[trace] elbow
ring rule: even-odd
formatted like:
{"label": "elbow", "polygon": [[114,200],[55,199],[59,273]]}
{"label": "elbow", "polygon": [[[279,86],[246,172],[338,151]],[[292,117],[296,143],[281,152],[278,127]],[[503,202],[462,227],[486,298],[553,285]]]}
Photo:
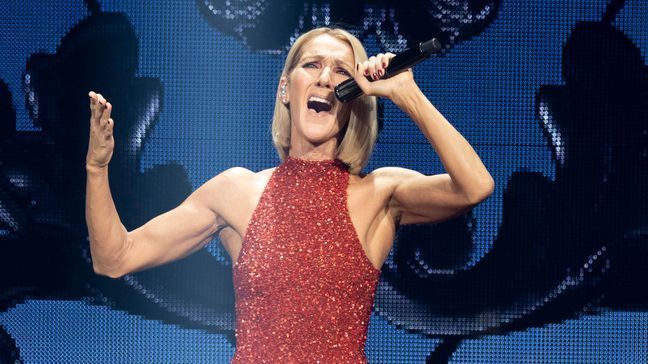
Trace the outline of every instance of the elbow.
{"label": "elbow", "polygon": [[495,185],[493,178],[489,175],[485,180],[480,183],[478,188],[476,188],[469,194],[467,198],[471,206],[475,206],[482,202],[492,195]]}
{"label": "elbow", "polygon": [[487,180],[485,181],[484,186],[484,191],[483,200],[487,199],[489,197],[493,194],[495,186],[495,183],[493,178],[489,175]]}
{"label": "elbow", "polygon": [[[126,254],[132,244],[132,240],[127,234],[117,250],[112,252],[104,252],[100,254],[95,254],[92,249],[92,241],[91,244],[91,257],[93,270],[96,274],[115,279],[120,278],[129,273],[127,266],[129,266],[126,261]],[[95,245],[100,245],[95,242],[94,242]]]}
{"label": "elbow", "polygon": [[114,279],[117,279],[122,277],[126,274],[116,269],[110,269],[103,266],[97,263],[93,260],[93,269],[96,274]]}

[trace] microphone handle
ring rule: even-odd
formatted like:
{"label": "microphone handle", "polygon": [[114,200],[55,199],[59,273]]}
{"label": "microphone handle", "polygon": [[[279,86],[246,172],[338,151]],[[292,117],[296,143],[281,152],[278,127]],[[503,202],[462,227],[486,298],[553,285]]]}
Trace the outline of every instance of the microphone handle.
{"label": "microphone handle", "polygon": [[[401,72],[410,68],[428,58],[431,54],[440,50],[441,45],[436,38],[433,38],[425,42],[421,42],[417,48],[412,48],[398,54],[392,58],[389,65],[385,70],[385,75],[380,79],[387,79]],[[339,84],[335,88],[335,95],[341,102],[346,103],[362,95],[362,91],[353,78],[351,78]],[[370,77],[366,77],[369,81],[373,81]]]}

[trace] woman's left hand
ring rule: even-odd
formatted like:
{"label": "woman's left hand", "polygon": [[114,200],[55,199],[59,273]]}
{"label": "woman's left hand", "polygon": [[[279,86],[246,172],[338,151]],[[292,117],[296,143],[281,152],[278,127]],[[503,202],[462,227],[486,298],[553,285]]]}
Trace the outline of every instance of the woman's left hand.
{"label": "woman's left hand", "polygon": [[[366,95],[387,97],[398,105],[398,98],[408,92],[415,91],[418,87],[415,83],[411,69],[399,73],[387,79],[380,79],[385,75],[385,71],[394,55],[393,53],[383,53],[371,57],[366,61],[357,64],[356,72],[354,78],[358,85]],[[367,77],[371,78],[373,82],[368,81]]]}

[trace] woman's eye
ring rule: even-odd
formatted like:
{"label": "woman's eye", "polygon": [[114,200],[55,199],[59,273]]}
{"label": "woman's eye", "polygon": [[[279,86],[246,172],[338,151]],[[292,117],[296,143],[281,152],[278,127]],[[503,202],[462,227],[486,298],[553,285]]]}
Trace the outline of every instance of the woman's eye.
{"label": "woman's eye", "polygon": [[304,68],[315,68],[318,66],[313,62],[308,62],[303,65]]}
{"label": "woman's eye", "polygon": [[338,73],[348,77],[352,77],[350,73],[346,70],[345,69],[342,69],[338,70]]}

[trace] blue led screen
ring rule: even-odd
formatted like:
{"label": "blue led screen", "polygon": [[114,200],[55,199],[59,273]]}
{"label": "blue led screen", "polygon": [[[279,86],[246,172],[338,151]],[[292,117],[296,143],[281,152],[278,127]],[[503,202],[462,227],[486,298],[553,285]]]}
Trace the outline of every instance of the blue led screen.
{"label": "blue led screen", "polygon": [[[114,105],[117,147],[111,167],[111,186],[123,223],[131,230],[181,202],[191,191],[228,167],[241,166],[256,171],[275,166],[279,161],[270,139],[270,122],[278,80],[288,46],[294,36],[315,26],[340,24],[359,36],[370,54],[401,51],[427,35],[441,38],[445,51],[413,69],[416,80],[427,97],[471,143],[496,181],[494,195],[466,215],[437,225],[403,226],[383,269],[369,329],[366,354],[371,363],[409,363],[648,362],[648,265],[648,74],[646,66],[648,43],[648,2],[638,1],[421,1],[417,8],[388,1],[166,1],[162,2],[5,0],[0,5],[0,322],[0,362],[50,363],[159,362],[229,362],[234,351],[231,262],[217,240],[185,260],[115,280],[93,274],[89,259],[83,210],[88,108],[86,92],[100,90]],[[366,172],[384,166],[402,166],[428,174],[443,173],[443,166],[415,124],[389,101],[381,101],[384,124]]]}

